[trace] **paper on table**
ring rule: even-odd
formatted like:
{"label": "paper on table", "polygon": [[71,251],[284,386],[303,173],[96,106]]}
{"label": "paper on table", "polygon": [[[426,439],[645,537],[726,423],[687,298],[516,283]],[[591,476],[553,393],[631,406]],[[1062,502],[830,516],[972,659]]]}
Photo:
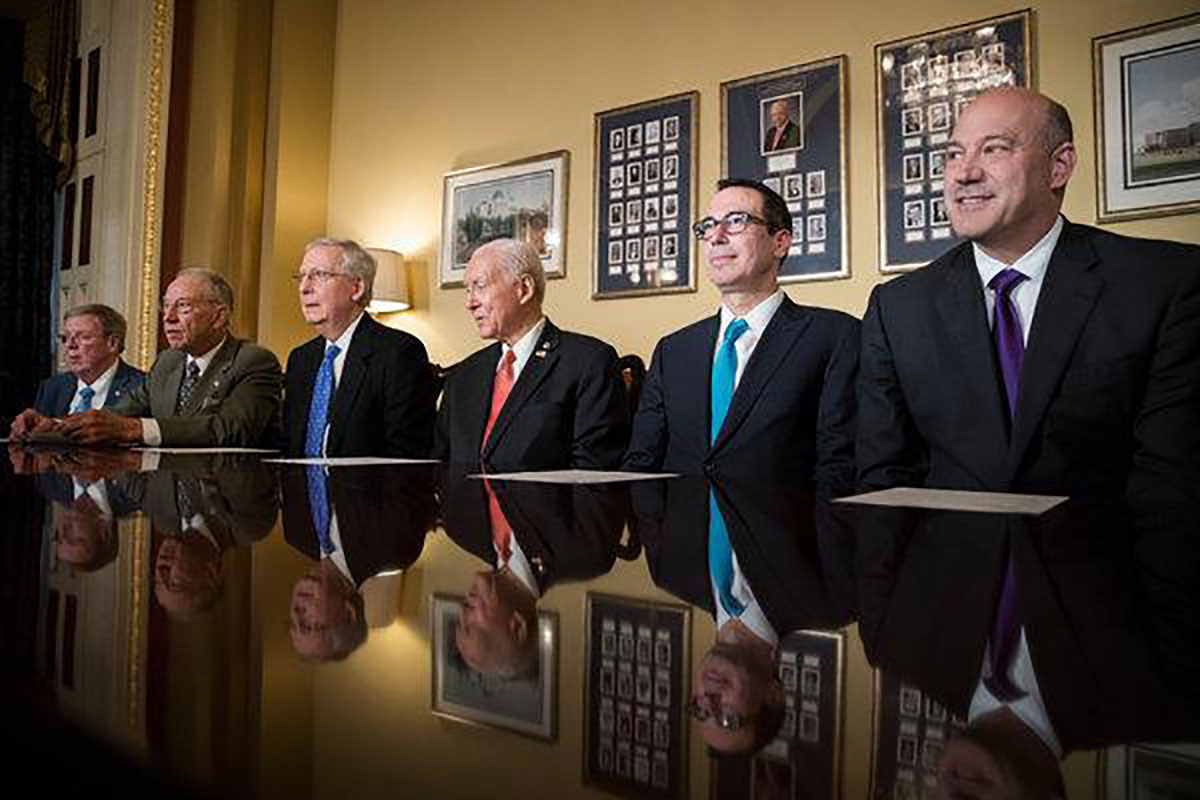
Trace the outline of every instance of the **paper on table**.
{"label": "paper on table", "polygon": [[168,454],[218,454],[241,453],[251,454],[258,453],[276,453],[280,451],[273,449],[269,449],[234,447],[134,447],[133,450],[145,453]]}
{"label": "paper on table", "polygon": [[434,459],[418,459],[375,457],[309,457],[305,458],[289,458],[263,459],[264,463],[335,466],[361,466],[395,464],[430,464],[439,463]]}
{"label": "paper on table", "polygon": [[649,473],[569,469],[567,470],[532,471],[504,473],[475,474],[468,477],[480,479],[518,481],[563,484],[586,484],[607,483],[658,479],[678,477],[675,473]]}
{"label": "paper on table", "polygon": [[833,502],[898,507],[910,507],[939,510],[1039,515],[1067,500],[1066,496],[1052,496],[898,487],[838,499]]}

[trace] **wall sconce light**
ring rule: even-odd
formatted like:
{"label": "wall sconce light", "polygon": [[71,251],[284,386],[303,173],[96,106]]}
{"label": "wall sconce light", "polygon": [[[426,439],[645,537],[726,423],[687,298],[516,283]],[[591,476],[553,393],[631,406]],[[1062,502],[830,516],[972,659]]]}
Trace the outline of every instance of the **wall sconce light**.
{"label": "wall sconce light", "polygon": [[367,309],[370,313],[389,313],[407,310],[412,307],[409,294],[408,277],[402,253],[387,249],[365,248],[376,261],[377,269],[373,290],[373,298]]}

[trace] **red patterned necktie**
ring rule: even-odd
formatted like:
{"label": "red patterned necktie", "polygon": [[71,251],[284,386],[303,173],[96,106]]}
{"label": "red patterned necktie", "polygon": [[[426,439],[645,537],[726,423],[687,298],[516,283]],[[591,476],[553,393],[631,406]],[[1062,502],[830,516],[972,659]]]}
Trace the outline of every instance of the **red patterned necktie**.
{"label": "red patterned necktie", "polygon": [[513,367],[515,360],[515,353],[510,349],[503,356],[500,367],[496,373],[490,411],[481,442],[481,452],[487,442],[493,427],[511,391],[514,381],[514,374]]}

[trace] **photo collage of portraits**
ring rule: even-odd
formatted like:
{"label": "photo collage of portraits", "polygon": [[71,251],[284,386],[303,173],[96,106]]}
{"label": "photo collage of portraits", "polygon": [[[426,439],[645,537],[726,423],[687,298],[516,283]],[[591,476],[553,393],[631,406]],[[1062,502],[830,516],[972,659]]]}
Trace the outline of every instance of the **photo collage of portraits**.
{"label": "photo collage of portraits", "polygon": [[915,799],[935,795],[939,763],[947,742],[965,729],[965,721],[953,715],[942,705],[916,687],[886,676],[882,681],[877,703],[883,703],[876,735],[875,780],[877,784],[873,795]]}
{"label": "photo collage of portraits", "polygon": [[952,129],[962,111],[978,93],[990,88],[1014,84],[1015,72],[1006,58],[1006,45],[1002,40],[931,55],[920,54],[899,63],[902,101],[901,113],[903,202],[904,240],[909,243],[953,238],[943,194],[946,148]]}
{"label": "photo collage of portraits", "polygon": [[624,275],[631,288],[676,285],[688,272],[686,263],[681,257],[681,240],[688,230],[681,222],[681,187],[686,190],[686,182],[680,180],[681,170],[680,138],[681,118],[680,114],[668,114],[640,122],[612,127],[607,130],[607,160],[602,167],[607,177],[607,192],[604,221],[607,274],[611,277]]}
{"label": "photo collage of portraits", "polygon": [[763,178],[763,183],[783,197],[793,216],[793,236],[788,255],[822,254],[826,252],[827,229],[826,198],[826,171],[820,170],[787,172]]}
{"label": "photo collage of portraits", "polygon": [[586,767],[586,782],[634,793],[640,797],[679,797],[686,732],[683,728],[683,673],[685,660],[686,610],[598,595],[589,597],[588,698],[588,719]]}

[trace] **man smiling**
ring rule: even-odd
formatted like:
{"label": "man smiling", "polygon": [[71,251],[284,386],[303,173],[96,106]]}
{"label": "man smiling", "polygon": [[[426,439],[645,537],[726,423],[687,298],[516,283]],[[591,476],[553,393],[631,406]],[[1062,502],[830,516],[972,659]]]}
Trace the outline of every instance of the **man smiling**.
{"label": "man smiling", "polygon": [[1069,114],[1059,103],[1029,90],[1008,88],[980,94],[961,114],[945,153],[945,199],[950,220],[958,235],[969,240],[924,268],[875,289],[864,322],[859,399],[860,423],[857,447],[860,481],[874,487],[901,485],[1056,494],[1125,494],[1135,501],[1178,505],[1196,501],[1200,485],[1200,249],[1182,244],[1133,239],[1068,222],[1058,212],[1077,160]]}

